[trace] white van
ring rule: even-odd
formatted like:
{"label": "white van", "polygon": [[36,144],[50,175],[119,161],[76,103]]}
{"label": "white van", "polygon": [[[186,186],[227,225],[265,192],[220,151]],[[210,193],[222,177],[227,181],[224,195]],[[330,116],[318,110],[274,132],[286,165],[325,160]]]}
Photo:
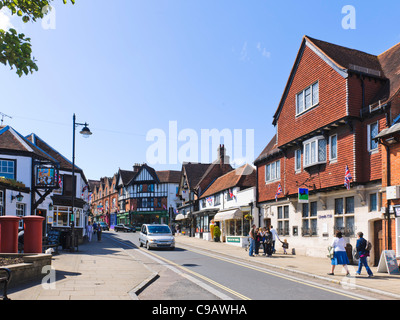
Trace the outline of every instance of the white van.
{"label": "white van", "polygon": [[168,225],[162,224],[143,224],[140,232],[139,239],[139,243],[140,247],[145,246],[149,250],[152,248],[170,248],[172,251],[175,247],[175,240],[171,230]]}

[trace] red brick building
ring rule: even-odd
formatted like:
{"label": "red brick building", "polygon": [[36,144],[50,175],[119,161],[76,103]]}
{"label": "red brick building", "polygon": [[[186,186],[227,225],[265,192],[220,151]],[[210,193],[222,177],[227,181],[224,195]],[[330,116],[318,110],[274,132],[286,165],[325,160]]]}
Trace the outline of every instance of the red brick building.
{"label": "red brick building", "polygon": [[[382,225],[382,147],[374,139],[378,133],[389,126],[395,117],[399,114],[400,105],[391,103],[399,84],[399,74],[392,72],[396,64],[391,57],[400,54],[400,46],[395,46],[382,55],[377,56],[304,36],[302,42],[280,102],[273,118],[273,124],[276,128],[276,134],[256,160],[258,187],[257,199],[261,215],[258,224],[263,225],[272,224],[285,239],[295,247],[296,251],[315,256],[326,256],[326,250],[336,230],[341,230],[350,244],[355,246],[357,232],[362,231],[371,241],[377,239]],[[299,188],[308,189],[309,199],[307,203],[299,202]],[[349,191],[344,184],[345,170],[347,166],[352,177]],[[373,255],[378,256],[383,248],[374,247]],[[279,184],[283,192],[277,194]]]}

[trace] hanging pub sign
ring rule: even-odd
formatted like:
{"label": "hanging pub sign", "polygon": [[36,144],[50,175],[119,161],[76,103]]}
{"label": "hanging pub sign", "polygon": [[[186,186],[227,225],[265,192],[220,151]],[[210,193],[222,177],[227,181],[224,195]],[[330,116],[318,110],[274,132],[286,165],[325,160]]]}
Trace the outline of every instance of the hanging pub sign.
{"label": "hanging pub sign", "polygon": [[299,188],[298,191],[298,202],[301,203],[308,203],[309,201],[309,189],[305,188]]}
{"label": "hanging pub sign", "polygon": [[37,166],[36,169],[36,173],[35,186],[39,188],[58,188],[58,185],[57,172],[56,168],[51,166]]}

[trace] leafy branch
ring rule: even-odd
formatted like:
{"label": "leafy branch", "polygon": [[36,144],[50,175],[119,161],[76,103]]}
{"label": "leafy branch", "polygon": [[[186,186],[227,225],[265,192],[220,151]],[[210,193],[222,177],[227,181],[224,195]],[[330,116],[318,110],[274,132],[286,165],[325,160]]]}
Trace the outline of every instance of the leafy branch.
{"label": "leafy branch", "polygon": [[[12,70],[15,66],[17,75],[20,77],[24,74],[32,73],[39,70],[36,61],[32,54],[31,39],[22,34],[18,34],[16,30],[11,28],[8,31],[0,30],[0,63],[7,65],[7,62]],[[54,0],[0,0],[0,10],[4,8],[8,8],[12,15],[17,15],[25,23],[30,21],[35,22],[39,19],[43,19],[43,17],[49,13],[50,5]],[[67,4],[68,0],[62,0],[64,4]],[[70,0],[71,4],[75,4],[75,0]]]}

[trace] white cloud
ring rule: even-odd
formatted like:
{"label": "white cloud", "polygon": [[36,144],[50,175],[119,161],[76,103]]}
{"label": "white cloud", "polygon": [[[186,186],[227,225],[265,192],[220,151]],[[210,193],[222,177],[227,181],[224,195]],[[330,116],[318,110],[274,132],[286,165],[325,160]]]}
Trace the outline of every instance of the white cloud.
{"label": "white cloud", "polygon": [[0,29],[7,31],[8,30],[11,28],[14,28],[13,24],[11,22],[11,14],[8,9],[3,8],[3,9],[0,10]]}
{"label": "white cloud", "polygon": [[258,42],[256,48],[257,46],[257,50],[261,53],[262,56],[266,58],[270,58],[271,57],[271,53],[264,47],[263,48],[261,42]]}

